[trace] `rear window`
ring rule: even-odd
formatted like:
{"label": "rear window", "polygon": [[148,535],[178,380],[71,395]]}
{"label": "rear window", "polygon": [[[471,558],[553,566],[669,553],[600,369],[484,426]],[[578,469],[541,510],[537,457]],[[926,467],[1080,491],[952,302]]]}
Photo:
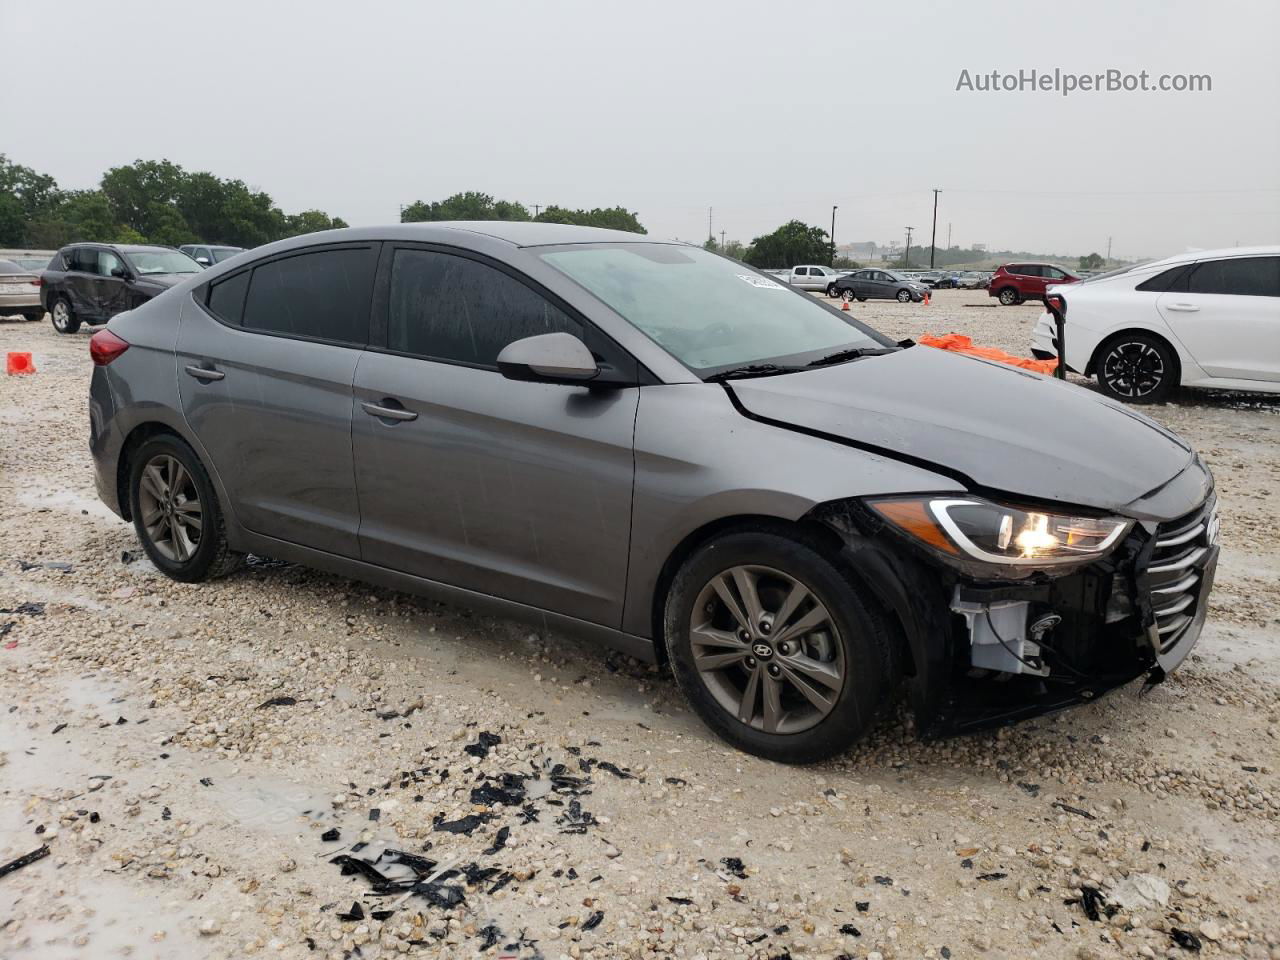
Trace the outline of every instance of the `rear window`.
{"label": "rear window", "polygon": [[266,263],[254,269],[244,306],[242,325],[247,328],[281,335],[359,345],[367,345],[370,299],[377,257],[372,247],[354,249],[324,250],[296,255]]}

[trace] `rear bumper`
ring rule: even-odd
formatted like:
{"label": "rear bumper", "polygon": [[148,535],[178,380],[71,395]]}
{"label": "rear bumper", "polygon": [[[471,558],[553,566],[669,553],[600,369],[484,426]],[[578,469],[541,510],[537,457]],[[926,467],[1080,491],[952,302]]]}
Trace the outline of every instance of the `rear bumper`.
{"label": "rear bumper", "polygon": [[39,290],[33,287],[32,293],[0,294],[0,316],[16,313],[23,313],[42,308]]}
{"label": "rear bumper", "polygon": [[95,367],[91,377],[89,400],[90,432],[89,439],[90,450],[94,465],[95,486],[99,497],[105,505],[115,513],[123,517],[124,513],[123,505],[119,501],[118,476],[117,472],[123,440],[117,422],[115,406],[108,381],[108,375],[104,367]]}

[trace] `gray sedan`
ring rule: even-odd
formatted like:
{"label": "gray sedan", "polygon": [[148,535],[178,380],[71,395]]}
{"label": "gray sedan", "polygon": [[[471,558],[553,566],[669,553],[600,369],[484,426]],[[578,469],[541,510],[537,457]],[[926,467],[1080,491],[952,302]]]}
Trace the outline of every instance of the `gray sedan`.
{"label": "gray sedan", "polygon": [[926,284],[908,278],[889,270],[869,268],[857,271],[836,281],[833,285],[836,295],[847,301],[855,298],[861,302],[870,299],[893,299],[903,303],[922,300],[929,288]]}
{"label": "gray sedan", "polygon": [[90,442],[100,498],[133,526],[146,554],[165,575],[188,583],[231,574],[251,552],[584,635],[669,667],[694,710],[729,743],[777,761],[806,762],[838,752],[871,729],[905,682],[921,730],[932,735],[1000,723],[1093,699],[1146,673],[1155,683],[1180,663],[1200,635],[1218,550],[1211,476],[1185,442],[1094,394],[1055,380],[921,346],[902,346],[838,310],[746,266],[695,247],[610,231],[550,224],[483,222],[348,229],[279,241],[192,276],[111,321],[91,338]]}

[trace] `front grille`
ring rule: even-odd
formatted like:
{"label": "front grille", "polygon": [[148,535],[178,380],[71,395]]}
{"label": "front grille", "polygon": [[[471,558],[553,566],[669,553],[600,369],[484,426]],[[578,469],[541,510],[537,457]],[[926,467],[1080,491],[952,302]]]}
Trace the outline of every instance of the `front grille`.
{"label": "front grille", "polygon": [[1212,497],[1187,516],[1159,525],[1156,534],[1156,541],[1147,569],[1150,597],[1159,637],[1159,650],[1163,654],[1176,645],[1195,619],[1203,571],[1217,537],[1217,499]]}

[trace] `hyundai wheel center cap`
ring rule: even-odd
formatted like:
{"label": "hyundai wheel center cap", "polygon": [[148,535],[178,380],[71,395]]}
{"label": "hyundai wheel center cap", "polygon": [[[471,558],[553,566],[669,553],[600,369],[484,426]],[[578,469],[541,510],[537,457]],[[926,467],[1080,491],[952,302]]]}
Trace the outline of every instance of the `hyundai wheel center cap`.
{"label": "hyundai wheel center cap", "polygon": [[755,642],[752,647],[752,652],[758,659],[765,660],[773,657],[773,649],[769,644],[762,642]]}

